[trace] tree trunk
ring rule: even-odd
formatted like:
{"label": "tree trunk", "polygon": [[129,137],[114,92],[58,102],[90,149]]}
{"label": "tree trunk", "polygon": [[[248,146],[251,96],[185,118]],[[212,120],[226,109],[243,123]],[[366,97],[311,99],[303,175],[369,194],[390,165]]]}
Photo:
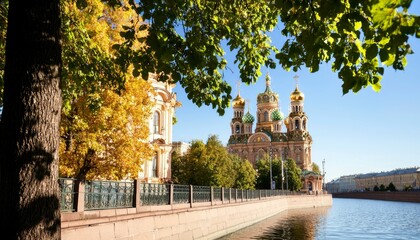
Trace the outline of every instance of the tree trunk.
{"label": "tree trunk", "polygon": [[25,1],[9,0],[8,27],[6,45],[6,53],[4,97],[4,106],[0,126],[0,223],[1,235],[9,239],[60,239],[60,208],[58,178],[58,162],[59,128],[61,105],[60,75],[61,71],[61,48],[59,0],[37,0]]}

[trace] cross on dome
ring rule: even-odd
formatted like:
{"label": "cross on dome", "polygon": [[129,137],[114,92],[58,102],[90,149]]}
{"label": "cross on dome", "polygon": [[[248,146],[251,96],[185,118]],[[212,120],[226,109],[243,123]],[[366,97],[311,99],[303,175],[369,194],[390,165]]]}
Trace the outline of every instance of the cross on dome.
{"label": "cross on dome", "polygon": [[296,75],[292,78],[295,80],[296,84],[297,87],[299,82],[299,77],[300,76]]}
{"label": "cross on dome", "polygon": [[238,97],[240,94],[240,89],[241,81],[239,80],[237,80],[237,84],[236,82],[237,87]]}

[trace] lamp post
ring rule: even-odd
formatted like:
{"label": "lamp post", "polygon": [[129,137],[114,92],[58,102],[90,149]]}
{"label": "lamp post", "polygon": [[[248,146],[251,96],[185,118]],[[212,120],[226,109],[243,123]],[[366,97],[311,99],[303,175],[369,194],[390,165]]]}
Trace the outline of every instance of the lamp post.
{"label": "lamp post", "polygon": [[322,162],[323,174],[322,173],[323,177],[322,181],[323,181],[322,185],[322,189],[325,190],[325,160],[324,158]]}
{"label": "lamp post", "polygon": [[282,192],[284,189],[284,150],[283,148],[281,163],[281,170],[282,186]]}
{"label": "lamp post", "polygon": [[273,190],[273,186],[272,175],[272,149],[270,145],[269,151],[269,155],[270,169],[270,189]]}

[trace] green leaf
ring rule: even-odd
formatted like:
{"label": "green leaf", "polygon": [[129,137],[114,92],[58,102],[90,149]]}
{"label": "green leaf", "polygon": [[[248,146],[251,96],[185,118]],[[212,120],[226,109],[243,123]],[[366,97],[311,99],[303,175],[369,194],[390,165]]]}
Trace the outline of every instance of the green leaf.
{"label": "green leaf", "polygon": [[366,50],[366,58],[370,60],[371,60],[377,56],[378,52],[378,48],[376,44],[373,44],[369,46]]}
{"label": "green leaf", "polygon": [[387,50],[385,49],[380,49],[379,53],[381,62],[385,62],[386,61],[389,59],[389,55]]}
{"label": "green leaf", "polygon": [[379,80],[376,84],[373,84],[371,85],[373,90],[377,92],[379,92],[381,89],[381,85]]}
{"label": "green leaf", "polygon": [[388,59],[385,61],[383,61],[383,64],[387,65],[385,66],[390,66],[394,63],[395,59],[395,54],[388,54]]}
{"label": "green leaf", "polygon": [[362,27],[362,22],[358,21],[356,22],[355,22],[354,26],[354,30],[357,31]]}

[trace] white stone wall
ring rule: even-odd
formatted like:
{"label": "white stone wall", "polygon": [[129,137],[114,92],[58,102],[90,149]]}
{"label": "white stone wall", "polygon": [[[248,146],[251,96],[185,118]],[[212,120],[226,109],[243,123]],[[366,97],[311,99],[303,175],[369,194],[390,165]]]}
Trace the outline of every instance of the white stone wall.
{"label": "white stone wall", "polygon": [[[120,210],[105,210],[109,212],[102,214],[98,211],[90,217],[82,217],[76,214],[62,217],[62,240],[124,240],[175,239],[185,240],[192,239],[215,239],[248,226],[286,210],[292,209],[332,206],[332,196],[326,194],[315,196],[311,195],[289,196],[282,196],[265,200],[253,201],[212,206],[206,206],[180,209],[172,208],[171,210],[159,211],[151,211],[144,213],[139,212],[130,214],[130,210],[126,211]],[[72,222],[70,216],[75,217]]]}

